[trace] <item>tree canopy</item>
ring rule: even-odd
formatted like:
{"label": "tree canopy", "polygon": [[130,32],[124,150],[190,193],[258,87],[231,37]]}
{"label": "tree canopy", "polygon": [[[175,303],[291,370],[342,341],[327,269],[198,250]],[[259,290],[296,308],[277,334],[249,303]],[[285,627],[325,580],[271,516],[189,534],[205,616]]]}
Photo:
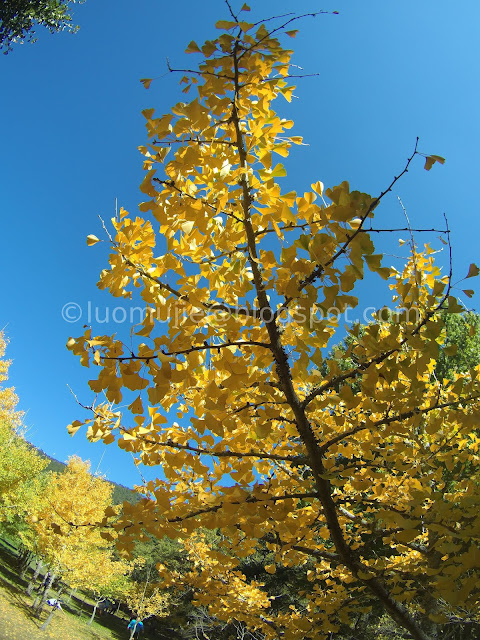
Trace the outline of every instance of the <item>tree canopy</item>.
{"label": "tree canopy", "polygon": [[[290,132],[294,122],[277,115],[272,104],[278,97],[291,101],[297,69],[290,64],[292,51],[281,45],[285,36],[295,37],[294,17],[249,23],[246,4],[237,16],[227,2],[231,19],[218,21],[219,36],[200,46],[191,41],[186,52],[201,56],[199,65],[179,70],[189,101],[176,103],[169,114],[156,116],[153,109],[144,110],[149,142],[143,146],[145,176],[140,189],[147,197],[136,217],[122,209],[107,235],[112,253],[98,285],[118,297],[140,297],[148,308],[144,320],[124,342],[121,336],[93,335],[91,329],[68,341],[68,348],[99,373],[90,383],[91,391],[107,398],[88,406],[89,418],[69,425],[72,435],[85,424],[89,440],[113,443],[137,455],[143,464],[161,468],[160,478],[145,484],[146,498],[127,508],[114,524],[121,548],[130,551],[141,533],[183,539],[194,567],[183,575],[199,603],[220,620],[239,619],[268,638],[321,639],[379,604],[415,640],[431,638],[443,624],[476,622],[480,595],[477,545],[480,528],[478,491],[480,383],[478,366],[443,379],[433,375],[446,334],[447,316],[463,311],[454,295],[451,264],[442,272],[430,244],[411,243],[411,253],[404,263],[390,268],[376,245],[386,224],[377,222],[384,197],[421,155],[427,169],[444,158],[420,153],[418,143],[403,167],[377,197],[351,189],[347,182],[326,189],[321,180],[298,192],[280,187],[287,170],[281,162],[303,138]],[[238,571],[238,564],[261,546],[269,551],[266,573],[298,566],[308,584],[297,604],[275,607],[263,584]],[[381,308],[364,327],[349,326],[343,367],[329,348],[342,339],[339,327],[342,312],[360,304],[354,290],[365,277],[392,291],[388,312]],[[200,528],[220,530],[222,542],[214,548],[192,534]],[[454,480],[445,477],[459,466],[471,469]],[[451,252],[448,226],[442,228],[442,241]],[[466,277],[479,274],[474,264]],[[141,80],[147,89],[153,80]]]}
{"label": "tree canopy", "polygon": [[464,373],[480,364],[480,342],[479,338],[480,328],[480,316],[473,312],[469,312],[462,314],[447,314],[444,319],[445,323],[446,340],[436,362],[435,374],[439,379],[447,378],[451,379],[455,373]]}
{"label": "tree canopy", "polygon": [[0,52],[7,53],[12,50],[12,45],[26,41],[32,42],[36,41],[35,30],[38,26],[43,26],[53,33],[65,30],[74,32],[79,28],[73,25],[70,6],[76,2],[81,2],[85,0],[3,0],[0,6]]}
{"label": "tree canopy", "polygon": [[[1,460],[0,471],[0,522],[9,521],[24,513],[34,499],[33,480],[45,467],[46,463],[32,446],[27,443],[23,436],[22,421],[22,413],[17,410],[18,399],[13,388],[0,386],[0,456]],[[11,361],[3,359],[7,344],[4,334],[0,331],[0,384],[8,379],[8,369]]]}

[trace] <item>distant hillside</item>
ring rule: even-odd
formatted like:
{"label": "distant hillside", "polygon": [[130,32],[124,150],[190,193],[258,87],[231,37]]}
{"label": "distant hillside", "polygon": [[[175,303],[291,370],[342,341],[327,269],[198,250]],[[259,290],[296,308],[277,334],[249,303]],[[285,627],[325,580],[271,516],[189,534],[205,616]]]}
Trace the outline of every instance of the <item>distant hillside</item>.
{"label": "distant hillside", "polygon": [[[135,492],[131,489],[122,485],[111,482],[113,486],[113,492],[112,496],[113,504],[119,504],[125,502],[125,501],[135,505],[140,499],[140,495]],[[49,462],[45,470],[46,471],[50,471],[58,473],[63,473],[67,465],[53,458],[40,449],[36,448],[42,457],[46,458]]]}

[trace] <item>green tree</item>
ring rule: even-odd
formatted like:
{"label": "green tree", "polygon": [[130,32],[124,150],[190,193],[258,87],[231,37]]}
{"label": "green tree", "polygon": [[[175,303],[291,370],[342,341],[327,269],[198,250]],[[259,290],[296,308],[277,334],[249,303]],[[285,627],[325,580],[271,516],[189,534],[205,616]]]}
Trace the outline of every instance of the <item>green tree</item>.
{"label": "green tree", "polygon": [[71,32],[77,31],[78,27],[73,24],[70,5],[85,0],[3,0],[0,4],[0,48],[5,54],[12,50],[12,45],[26,41],[31,42],[36,41],[35,30],[38,26],[43,26],[52,33],[67,30]]}
{"label": "green tree", "polygon": [[455,373],[465,373],[480,364],[480,316],[471,310],[462,314],[446,314],[444,318],[446,339],[437,359],[435,370],[435,375],[440,379],[452,379]]}

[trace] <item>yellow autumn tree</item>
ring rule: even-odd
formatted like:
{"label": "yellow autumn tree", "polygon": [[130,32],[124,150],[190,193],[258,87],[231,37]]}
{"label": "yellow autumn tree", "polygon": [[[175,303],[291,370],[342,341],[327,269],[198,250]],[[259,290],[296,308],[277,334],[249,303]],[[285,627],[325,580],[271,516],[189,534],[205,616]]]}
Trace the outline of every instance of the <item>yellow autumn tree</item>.
{"label": "yellow autumn tree", "polygon": [[[190,565],[190,569],[183,571],[173,570],[164,564],[158,564],[158,570],[163,588],[180,592],[182,589],[194,593],[193,606],[213,611],[217,619],[229,623],[232,619],[244,625],[246,629],[255,627],[261,617],[267,615],[271,603],[267,593],[261,588],[265,586],[261,582],[253,580],[247,583],[244,576],[238,569],[238,559],[235,555],[227,556],[210,545],[202,533],[189,537],[185,542],[185,553]],[[213,602],[218,603],[212,608]]]}
{"label": "yellow autumn tree", "polygon": [[[412,243],[410,257],[401,268],[390,268],[374,244],[388,224],[377,222],[381,201],[421,154],[417,146],[402,169],[377,197],[350,190],[348,182],[326,189],[320,180],[301,193],[281,188],[287,170],[280,162],[302,138],[289,132],[294,123],[275,114],[273,100],[292,97],[290,51],[280,44],[284,34],[293,36],[294,16],[262,24],[248,21],[247,6],[237,15],[227,1],[231,19],[218,22],[219,36],[199,46],[193,41],[186,51],[201,56],[200,65],[181,71],[185,91],[195,95],[175,105],[169,114],[156,116],[153,109],[144,110],[149,141],[143,148],[145,176],[140,188],[147,198],[133,218],[124,209],[112,223],[110,264],[101,274],[99,287],[128,300],[136,291],[149,309],[128,345],[118,337],[85,335],[67,342],[70,350],[99,371],[89,385],[95,394],[105,394],[106,402],[93,402],[88,419],[69,426],[71,434],[87,423],[89,439],[113,443],[138,455],[144,465],[161,467],[161,478],[146,485],[147,497],[124,513],[115,524],[123,546],[129,551],[140,532],[186,538],[199,527],[220,529],[224,545],[214,552],[202,548],[202,571],[196,571],[199,594],[209,575],[214,582],[219,565],[232,568],[232,556],[247,557],[262,540],[273,556],[265,570],[273,574],[278,566],[303,567],[311,588],[305,591],[301,608],[270,609],[259,584],[257,614],[247,622],[270,638],[320,639],[378,603],[415,640],[433,638],[442,624],[478,620],[480,558],[477,547],[480,528],[478,480],[479,367],[445,381],[432,375],[445,333],[442,315],[462,311],[453,294],[451,266],[444,273],[434,262],[433,248]],[[390,310],[379,309],[365,326],[347,328],[348,345],[341,362],[328,352],[345,335],[339,331],[341,313],[360,304],[355,294],[357,283],[366,277],[392,291]],[[220,617],[238,610],[238,588],[200,597]],[[444,158],[427,156],[426,169]],[[230,571],[232,584],[244,579],[240,574]],[[474,264],[466,277],[479,273]],[[448,227],[441,240],[449,244]]]}
{"label": "yellow autumn tree", "polygon": [[89,544],[81,555],[73,552],[70,561],[64,564],[68,572],[63,574],[63,578],[71,588],[80,589],[90,594],[95,602],[89,624],[92,624],[99,606],[107,598],[123,595],[127,580],[126,576],[131,570],[129,563],[114,557],[114,548],[101,543],[97,541],[93,544]]}
{"label": "yellow autumn tree", "polygon": [[112,485],[101,477],[90,475],[90,463],[82,461],[79,457],[73,456],[68,461],[66,470],[62,473],[52,473],[38,500],[36,508],[30,516],[34,535],[33,540],[35,551],[49,569],[49,581],[37,608],[42,607],[48,596],[48,591],[55,577],[61,577],[73,588],[83,588],[95,591],[111,578],[127,570],[111,560],[111,550],[107,548],[100,528],[96,524],[100,522],[107,508],[111,505]]}
{"label": "yellow autumn tree", "polygon": [[[13,427],[19,426],[22,414],[16,410],[18,399],[13,388],[6,388],[2,385],[0,388],[0,421],[2,422],[7,421]],[[2,330],[0,333],[0,383],[4,383],[8,378],[8,370],[11,363],[10,361],[4,359],[7,345],[7,341]]]}
{"label": "yellow autumn tree", "polygon": [[24,439],[22,428],[22,412],[17,410],[18,399],[12,387],[4,387],[2,383],[8,380],[8,372],[10,361],[3,359],[7,344],[4,334],[0,331],[0,495],[0,521],[9,520],[20,514],[24,515],[28,506],[34,498],[32,494],[33,480],[45,467],[47,463]]}
{"label": "yellow autumn tree", "polygon": [[[151,617],[164,617],[169,615],[171,598],[165,589],[165,584],[161,583],[159,573],[148,558],[138,557],[131,565],[131,570],[130,578],[125,584],[123,593],[120,596],[121,600],[125,601],[130,609],[134,614],[137,621],[144,621]],[[144,575],[142,580],[134,579],[134,572],[141,568],[144,570]],[[136,625],[132,625],[130,629],[130,638],[135,637],[136,629]]]}

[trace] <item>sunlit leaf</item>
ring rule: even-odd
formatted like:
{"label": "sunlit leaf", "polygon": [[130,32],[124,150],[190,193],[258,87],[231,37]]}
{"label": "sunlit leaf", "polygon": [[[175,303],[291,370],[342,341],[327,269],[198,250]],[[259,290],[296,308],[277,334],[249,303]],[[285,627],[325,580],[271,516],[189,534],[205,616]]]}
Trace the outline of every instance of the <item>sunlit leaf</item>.
{"label": "sunlit leaf", "polygon": [[88,246],[92,246],[100,241],[98,237],[92,234],[87,236],[87,244]]}

